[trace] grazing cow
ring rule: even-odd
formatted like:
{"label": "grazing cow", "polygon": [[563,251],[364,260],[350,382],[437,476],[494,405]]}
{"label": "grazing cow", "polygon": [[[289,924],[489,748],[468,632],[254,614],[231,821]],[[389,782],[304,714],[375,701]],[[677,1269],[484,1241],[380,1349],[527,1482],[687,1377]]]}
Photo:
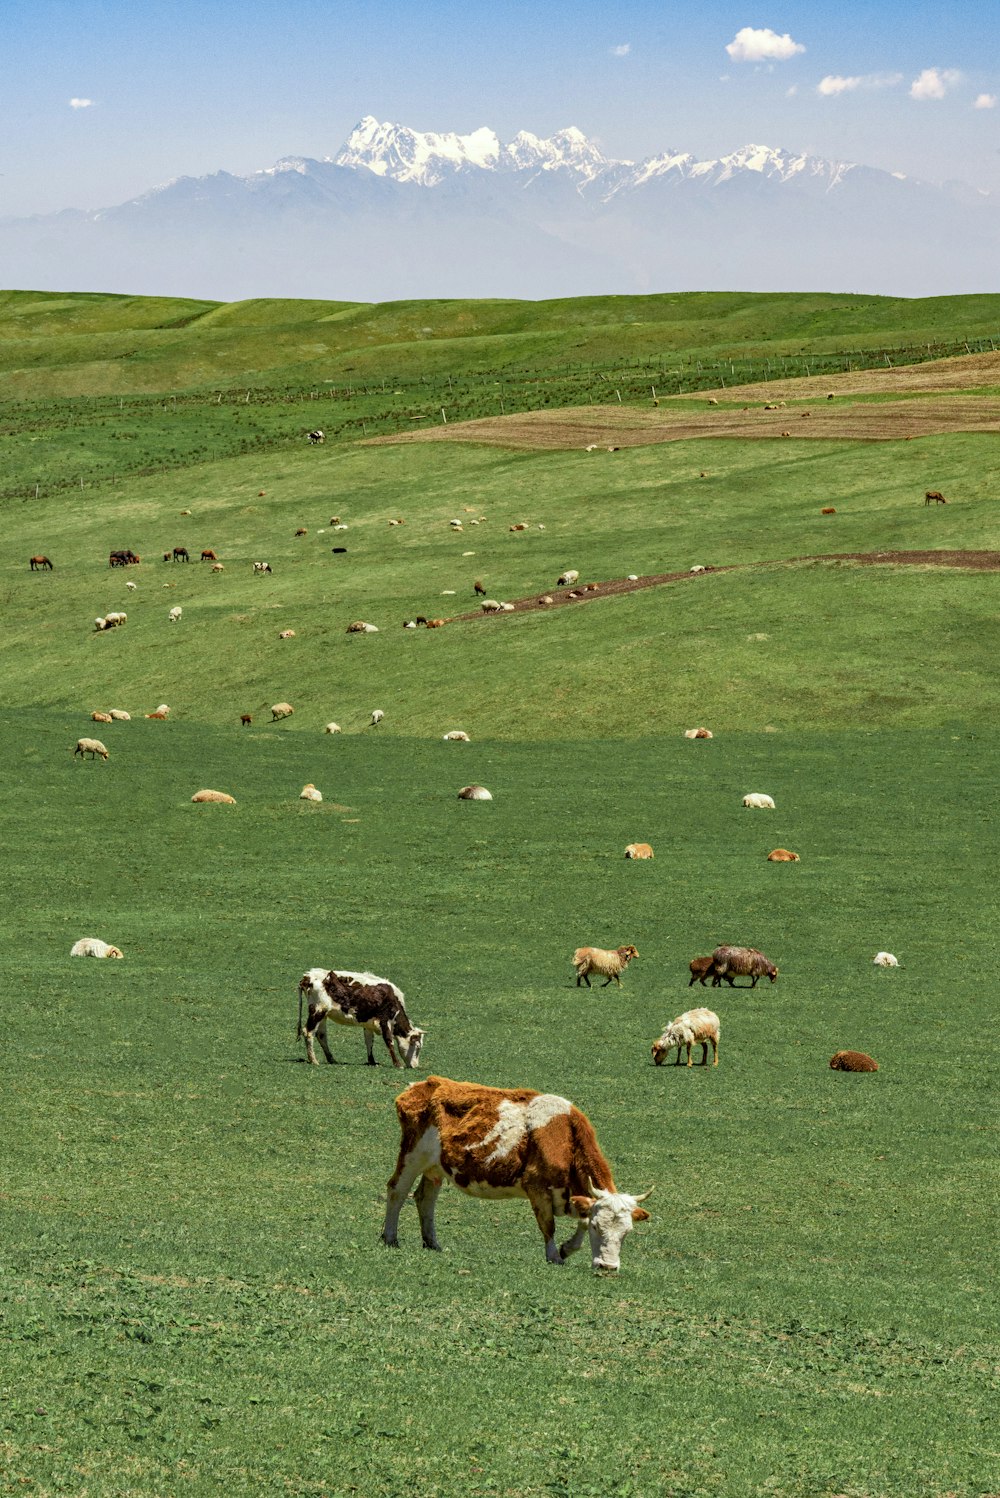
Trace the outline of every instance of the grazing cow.
{"label": "grazing cow", "polygon": [[[389,1052],[393,1067],[417,1068],[425,1032],[412,1025],[405,1010],[403,993],[394,983],[371,974],[316,968],[306,971],[299,984],[299,1017],[297,1039],[304,1036],[308,1062],[317,1066],[313,1040],[318,1039],[329,1064],[335,1062],[327,1041],[326,1027],[329,1019],[340,1025],[361,1027],[364,1033],[368,1065],[375,1066],[373,1047],[375,1031],[380,1032]],[[302,1022],[302,1001],[308,994],[308,1012],[305,1027]]]}
{"label": "grazing cow", "polygon": [[[636,1196],[618,1191],[589,1119],[566,1098],[525,1089],[500,1089],[434,1076],[412,1085],[395,1099],[402,1135],[396,1168],[389,1181],[382,1242],[397,1248],[399,1213],[416,1179],[422,1177],[415,1193],[424,1247],[439,1250],[434,1221],[435,1201],[446,1178],[468,1195],[487,1199],[528,1198],[544,1239],[547,1262],[561,1264],[580,1247],[589,1230],[593,1270],[618,1271],[622,1241],[635,1222],[648,1220],[649,1214],[640,1205],[651,1191]],[[560,1246],[555,1240],[555,1216],[576,1218],[576,1231]]]}
{"label": "grazing cow", "polygon": [[314,445],[323,443],[325,440],[325,436],[322,430],[319,429],[311,431],[307,434],[309,443]]}
{"label": "grazing cow", "polygon": [[175,562],[178,561],[189,562],[190,558],[187,548],[182,547],[174,547],[172,555]]}
{"label": "grazing cow", "polygon": [[944,504],[948,503],[945,497],[940,491],[926,491],[925,496],[925,506],[929,505],[933,502]]}
{"label": "grazing cow", "polygon": [[41,555],[31,556],[29,563],[31,570],[53,570],[53,565],[51,561],[47,556]]}
{"label": "grazing cow", "polygon": [[218,560],[215,552],[211,549],[202,549],[200,561],[208,561],[215,562]]}

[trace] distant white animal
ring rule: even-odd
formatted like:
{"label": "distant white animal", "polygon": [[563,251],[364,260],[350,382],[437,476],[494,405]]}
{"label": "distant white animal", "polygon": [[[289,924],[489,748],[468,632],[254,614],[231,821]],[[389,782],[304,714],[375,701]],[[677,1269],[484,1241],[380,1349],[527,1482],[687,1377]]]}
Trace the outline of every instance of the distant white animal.
{"label": "distant white animal", "polygon": [[108,750],[100,740],[82,736],[77,742],[74,751],[74,758],[78,753],[82,759],[89,753],[92,759],[100,757],[106,762],[109,757]]}
{"label": "distant white animal", "polygon": [[578,581],[579,575],[579,571],[575,570],[566,570],[557,580],[557,586],[570,586]]}
{"label": "distant white animal", "polygon": [[182,616],[182,608],[179,606],[174,606],[169,610],[168,617],[169,622],[178,622]]}
{"label": "distant white animal", "polygon": [[325,440],[324,431],[317,429],[307,433],[309,443],[314,445],[323,443]]}
{"label": "distant white animal", "polygon": [[131,591],[135,591],[137,587],[135,583],[131,581],[127,581],[126,584],[127,589]]}
{"label": "distant white animal", "polygon": [[383,710],[377,709],[372,711],[371,716],[371,726],[377,726],[383,719],[385,714]]}
{"label": "distant white animal", "polygon": [[300,799],[304,799],[316,802],[322,802],[323,799],[322,794],[311,782],[305,785],[300,793]]}
{"label": "distant white animal", "polygon": [[464,731],[458,730],[452,730],[443,735],[444,741],[455,741],[470,742],[469,734]]}
{"label": "distant white animal", "polygon": [[470,785],[462,788],[458,794],[458,799],[485,801],[490,801],[493,799],[491,793],[484,787],[480,785]]}
{"label": "distant white animal", "polygon": [[109,715],[113,721],[131,721],[130,715],[127,711],[116,709],[109,709]]}
{"label": "distant white animal", "polygon": [[892,954],[881,950],[873,959],[873,964],[883,967],[899,967],[898,959]]}
{"label": "distant white animal", "polygon": [[325,725],[324,732],[328,734],[340,733],[341,731],[340,725],[334,722],[330,722]]}
{"label": "distant white animal", "polygon": [[742,803],[745,808],[764,809],[775,809],[775,804],[773,799],[768,795],[761,793],[750,793],[744,796]]}
{"label": "distant white animal", "polygon": [[124,955],[120,949],[97,938],[87,937],[79,940],[71,947],[70,957],[86,957],[122,959]]}
{"label": "distant white animal", "polygon": [[698,574],[703,573],[708,569],[703,565],[694,565],[689,569],[692,574]]}
{"label": "distant white animal", "polygon": [[267,561],[254,561],[252,565],[254,574],[272,573],[272,569]]}

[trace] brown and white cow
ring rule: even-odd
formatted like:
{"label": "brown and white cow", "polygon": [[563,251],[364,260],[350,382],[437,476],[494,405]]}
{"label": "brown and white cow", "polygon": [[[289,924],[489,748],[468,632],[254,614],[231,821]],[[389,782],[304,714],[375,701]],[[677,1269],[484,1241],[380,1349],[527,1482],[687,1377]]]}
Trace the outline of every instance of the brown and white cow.
{"label": "brown and white cow", "polygon": [[[647,1220],[649,1214],[639,1205],[651,1192],[636,1196],[618,1192],[589,1120],[566,1098],[525,1089],[500,1089],[434,1076],[414,1084],[395,1099],[402,1135],[396,1168],[389,1181],[382,1242],[397,1248],[399,1213],[415,1181],[420,1177],[415,1193],[424,1247],[439,1250],[434,1221],[435,1202],[446,1178],[468,1195],[487,1199],[528,1198],[543,1236],[547,1261],[558,1265],[579,1248],[589,1230],[593,1270],[618,1271],[622,1241],[635,1222]],[[560,1246],[555,1241],[555,1217],[566,1216],[577,1219],[576,1231]]]}
{"label": "brown and white cow", "polygon": [[[376,1031],[381,1032],[394,1067],[416,1068],[425,1033],[410,1022],[405,1009],[403,992],[388,980],[369,973],[317,968],[306,971],[299,984],[299,1017],[297,1037],[304,1035],[308,1062],[317,1066],[313,1040],[318,1039],[329,1064],[335,1062],[327,1041],[327,1022],[363,1028],[367,1052],[367,1064],[374,1066],[373,1044]],[[304,1028],[302,1021],[302,1002],[308,994],[308,1013]]]}

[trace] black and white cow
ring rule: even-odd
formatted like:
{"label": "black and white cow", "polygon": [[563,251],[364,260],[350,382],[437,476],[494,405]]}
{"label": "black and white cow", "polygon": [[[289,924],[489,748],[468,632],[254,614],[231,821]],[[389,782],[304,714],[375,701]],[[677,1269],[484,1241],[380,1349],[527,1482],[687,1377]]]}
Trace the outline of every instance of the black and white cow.
{"label": "black and white cow", "polygon": [[[297,1036],[304,1038],[309,1064],[318,1065],[313,1042],[317,1037],[329,1064],[334,1062],[327,1040],[327,1022],[363,1028],[368,1064],[374,1066],[373,1044],[376,1031],[381,1032],[394,1067],[416,1069],[425,1033],[410,1022],[405,1009],[403,992],[388,980],[369,973],[316,968],[307,971],[299,982],[299,1020]],[[304,1028],[302,1021],[302,1002],[308,995],[308,1013]]]}
{"label": "black and white cow", "polygon": [[308,439],[311,444],[319,444],[325,442],[325,437],[322,430],[317,429],[309,432],[308,434]]}

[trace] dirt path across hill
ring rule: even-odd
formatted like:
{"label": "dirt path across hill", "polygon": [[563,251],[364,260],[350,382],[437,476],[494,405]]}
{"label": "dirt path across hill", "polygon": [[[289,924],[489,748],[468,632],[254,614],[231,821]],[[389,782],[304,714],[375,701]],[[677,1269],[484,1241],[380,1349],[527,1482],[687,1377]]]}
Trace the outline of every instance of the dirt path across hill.
{"label": "dirt path across hill", "polygon": [[[599,582],[596,591],[585,591],[585,583],[573,588],[554,588],[547,594],[534,595],[514,601],[514,612],[536,611],[545,612],[563,606],[573,606],[600,599],[634,592],[647,588],[685,581],[692,583],[706,575],[750,568],[775,567],[836,562],[846,562],[864,566],[932,566],[958,568],[973,571],[1000,572],[1000,551],[928,550],[866,553],[840,553],[804,556],[779,560],[707,568],[705,573],[693,574],[690,570],[642,576],[634,580],[620,578]],[[503,618],[503,613],[484,614],[480,609],[450,617],[447,623]],[[552,604],[541,604],[540,597],[552,597]]]}

